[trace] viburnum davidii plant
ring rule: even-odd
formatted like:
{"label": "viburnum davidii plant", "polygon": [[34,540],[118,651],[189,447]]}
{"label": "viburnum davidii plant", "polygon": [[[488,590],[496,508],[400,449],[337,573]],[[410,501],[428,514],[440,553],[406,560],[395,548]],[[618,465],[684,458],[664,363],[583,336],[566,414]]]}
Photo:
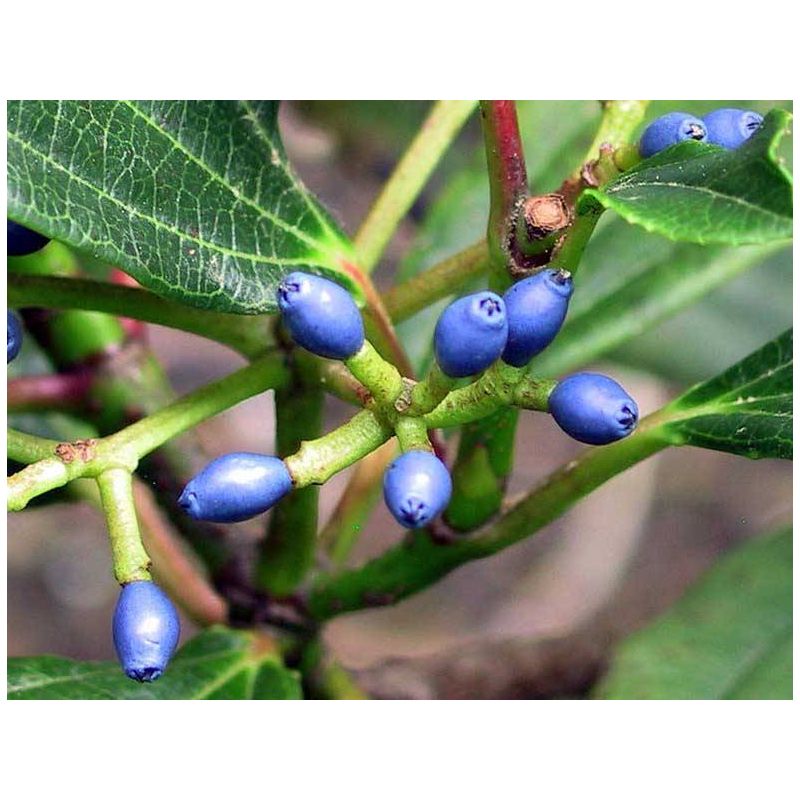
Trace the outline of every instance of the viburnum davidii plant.
{"label": "viburnum davidii plant", "polygon": [[[471,561],[487,559],[537,533],[602,484],[666,448],[701,447],[752,458],[791,459],[792,335],[787,329],[736,362],[724,361],[660,408],[645,408],[621,377],[593,366],[599,359],[630,351],[649,329],[751,268],[765,281],[792,237],[792,183],[781,156],[791,115],[783,104],[603,102],[569,113],[557,102],[518,105],[511,101],[436,102],[352,238],[298,178],[282,146],[275,101],[10,101],[8,105],[8,359],[9,363],[8,509],[16,514],[50,499],[95,504],[104,513],[119,599],[107,629],[119,662],[78,662],[50,655],[9,659],[10,698],[231,699],[367,698],[369,694],[336,659],[324,640],[327,623],[338,616],[402,602]],[[618,645],[579,696],[600,698],[781,697],[791,694],[791,534],[781,530],[758,537],[724,558],[667,615]],[[392,238],[465,123],[479,115],[484,155],[477,185],[481,227],[465,234],[454,169],[426,214],[415,256],[403,262],[392,288],[380,292],[371,277]],[[223,344],[250,362],[221,379],[176,398],[142,322],[178,329]],[[563,434],[584,445],[577,456],[520,496],[507,497],[520,414],[548,415]],[[195,429],[204,421],[268,390],[275,401],[274,449],[204,451]],[[360,535],[381,499],[396,523],[394,545],[365,562],[351,558]],[[320,527],[318,487],[349,466],[354,469],[332,516]],[[353,406],[349,420],[326,431],[322,409],[328,394]],[[241,539],[234,526],[251,519],[264,522],[256,547]],[[688,338],[669,344],[675,362],[698,346]],[[183,639],[177,607],[203,630]]]}

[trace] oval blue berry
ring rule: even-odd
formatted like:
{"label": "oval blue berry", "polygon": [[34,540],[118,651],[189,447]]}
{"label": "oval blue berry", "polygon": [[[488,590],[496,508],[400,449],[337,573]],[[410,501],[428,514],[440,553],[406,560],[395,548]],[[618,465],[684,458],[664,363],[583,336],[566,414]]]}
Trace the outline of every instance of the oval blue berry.
{"label": "oval blue berry", "polygon": [[50,240],[46,237],[15,222],[7,219],[7,256],[18,256],[29,255],[42,249]]}
{"label": "oval blue berry", "polygon": [[563,270],[546,269],[515,284],[504,295],[508,320],[508,339],[502,357],[505,362],[516,367],[522,367],[552,342],[562,326],[574,288],[570,273]]}
{"label": "oval blue berry", "polygon": [[176,609],[163,590],[150,581],[136,581],[123,586],[115,608],[112,625],[114,645],[123,670],[128,677],[141,682],[150,682],[159,678],[164,671],[177,646],[180,635],[180,623]]}
{"label": "oval blue berry", "polygon": [[671,146],[684,141],[705,141],[707,137],[706,128],[702,120],[684,112],[671,112],[656,119],[646,128],[640,140],[639,147],[640,154],[643,158],[647,158]]}
{"label": "oval blue berry", "polygon": [[504,348],[508,337],[508,325],[504,300],[493,292],[483,291],[456,300],[444,310],[437,323],[434,334],[434,346],[437,363],[446,375],[457,378],[475,374],[485,369],[498,359]]}
{"label": "oval blue berry", "polygon": [[21,349],[23,336],[22,326],[20,320],[14,312],[7,310],[7,364],[15,359]]}
{"label": "oval blue berry", "polygon": [[577,373],[559,382],[549,397],[549,410],[558,425],[571,437],[587,444],[600,445],[611,443],[627,436],[635,429],[639,414],[637,404],[617,382],[606,376],[593,373]]}
{"label": "oval blue berry", "polygon": [[433,454],[425,451],[408,451],[393,461],[384,473],[384,499],[388,508],[396,520],[405,528],[419,528],[428,524],[445,509],[450,500],[452,489],[452,481],[449,473],[442,461]]}
{"label": "oval blue berry", "polygon": [[196,519],[219,522],[239,522],[265,512],[292,489],[292,479],[283,461],[278,457],[246,452],[234,452],[215,459],[189,481],[179,498],[179,504],[188,515]]}
{"label": "oval blue berry", "polygon": [[730,149],[736,149],[752,136],[763,122],[763,117],[754,111],[732,108],[721,108],[711,112],[702,118],[707,130],[709,142]]}
{"label": "oval blue berry", "polygon": [[284,321],[294,341],[316,355],[334,359],[343,360],[357,353],[364,341],[364,328],[361,315],[351,295],[342,287],[330,280],[301,272],[294,272],[283,279],[278,287],[277,294],[278,304]]}

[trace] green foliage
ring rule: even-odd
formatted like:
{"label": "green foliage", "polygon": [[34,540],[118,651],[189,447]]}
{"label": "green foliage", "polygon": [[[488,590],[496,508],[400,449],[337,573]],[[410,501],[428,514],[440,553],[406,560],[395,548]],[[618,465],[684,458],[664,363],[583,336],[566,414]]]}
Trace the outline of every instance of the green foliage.
{"label": "green foliage", "polygon": [[789,175],[777,159],[776,151],[792,116],[776,108],[767,115],[761,128],[741,147],[732,151],[704,143],[686,142],[672,147],[640,163],[600,189],[586,190],[585,195],[614,210],[628,221],[671,239],[702,244],[753,244],[790,239],[792,235],[792,183]]}
{"label": "green foliage", "polygon": [[624,642],[619,648],[609,673],[598,688],[597,697],[607,699],[792,699],[792,530],[787,531],[749,541],[721,560],[665,615]]}
{"label": "green foliage", "polygon": [[670,421],[664,425],[672,443],[694,445],[756,458],[769,457],[792,458],[792,404],[793,374],[792,333],[791,329],[715,378],[694,387],[664,409]]}
{"label": "green foliage", "polygon": [[8,699],[222,699],[286,700],[301,699],[300,681],[295,673],[285,668],[274,651],[261,649],[258,638],[248,633],[216,627],[201,633],[180,649],[170,664],[168,670],[158,681],[141,685],[126,677],[116,662],[82,662],[50,656],[8,659]]}
{"label": "green foliage", "polygon": [[263,313],[275,309],[275,288],[282,275],[297,268],[338,278],[359,296],[357,285],[344,271],[342,260],[349,257],[349,244],[296,177],[286,158],[277,129],[277,103],[269,101],[13,101],[8,103],[8,215],[21,223],[124,268],[143,285],[163,295],[197,306],[239,313]]}

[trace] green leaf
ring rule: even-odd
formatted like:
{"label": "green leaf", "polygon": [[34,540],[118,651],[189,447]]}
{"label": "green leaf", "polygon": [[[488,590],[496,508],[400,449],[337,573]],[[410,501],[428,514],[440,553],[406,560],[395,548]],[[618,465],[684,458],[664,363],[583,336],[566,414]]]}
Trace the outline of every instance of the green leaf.
{"label": "green leaf", "polygon": [[201,633],[180,649],[161,678],[151,684],[139,684],[127,678],[116,662],[82,662],[51,656],[8,659],[8,699],[302,699],[299,677],[284,667],[273,650],[266,649],[253,634],[216,627]]}
{"label": "green leaf", "polygon": [[[602,357],[615,356],[627,363],[637,363],[629,357],[629,347],[656,324],[692,304],[738,275],[760,264],[784,246],[776,244],[735,248],[672,242],[611,218],[597,233],[590,243],[583,264],[575,277],[576,289],[564,326],[552,344],[532,362],[531,369],[538,376],[557,377]],[[683,357],[692,354],[699,344],[714,349],[723,349],[720,342],[702,339],[709,334],[700,327],[701,342],[691,342],[692,328],[681,329],[675,336]],[[786,294],[772,310],[773,317],[790,320],[792,306]],[[762,330],[757,332],[759,342],[764,341]],[[740,357],[743,351],[738,349],[732,358]]]}
{"label": "green leaf", "polygon": [[606,699],[792,699],[792,530],[787,531],[751,540],[723,558],[664,616],[623,642],[615,655],[610,671],[597,689],[596,696]]}
{"label": "green leaf", "polygon": [[699,446],[754,458],[771,457],[792,459],[792,412],[793,378],[792,329],[789,330],[717,377],[692,388],[664,409],[665,420],[663,427],[672,444]]}
{"label": "green leaf", "polygon": [[651,157],[599,189],[586,190],[584,197],[596,200],[620,214],[625,220],[672,239],[703,244],[752,244],[791,239],[792,235],[792,179],[779,160],[776,152],[792,116],[782,109],[775,109],[766,116],[762,128],[737,150],[727,150],[715,145],[693,142],[681,143]]}
{"label": "green leaf", "polygon": [[239,313],[260,313],[275,310],[275,287],[283,274],[298,269],[324,274],[342,282],[361,299],[360,291],[347,271],[350,248],[345,238],[294,174],[284,153],[277,127],[276,101],[9,101],[8,106],[8,215],[21,223],[125,269],[143,285],[167,297],[206,308]]}
{"label": "green leaf", "polygon": [[555,341],[532,362],[531,371],[540,376],[558,377],[601,359],[648,371],[686,386],[718,371],[720,364],[735,362],[760,345],[766,337],[775,337],[792,324],[791,284],[792,278],[791,248],[776,244],[736,248],[675,243],[611,217],[593,237],[576,278],[576,290],[564,325]]}

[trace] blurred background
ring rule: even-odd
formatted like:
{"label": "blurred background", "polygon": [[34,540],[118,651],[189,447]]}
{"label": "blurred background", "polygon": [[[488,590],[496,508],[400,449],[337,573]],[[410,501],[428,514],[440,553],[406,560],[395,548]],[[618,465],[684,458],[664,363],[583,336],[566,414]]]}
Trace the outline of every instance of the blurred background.
{"label": "blurred background", "polygon": [[[487,560],[464,566],[433,588],[396,606],[335,619],[325,637],[343,664],[355,670],[365,686],[379,696],[427,697],[442,696],[581,696],[602,669],[609,644],[669,607],[720,555],[743,540],[791,524],[792,464],[778,461],[755,462],[720,453],[687,448],[667,451],[615,478],[537,536]],[[113,659],[109,620],[117,597],[102,516],[86,504],[57,504],[10,516],[8,542],[8,651],[11,656],[50,653],[84,659]],[[672,318],[587,362],[557,343],[543,357],[542,371],[590,367],[614,376],[636,399],[646,415],[693,383],[718,373],[791,325],[791,249],[760,262],[757,258],[737,277]],[[354,232],[430,106],[425,102],[325,102],[284,103],[280,121],[286,148],[299,174],[349,234]],[[488,189],[477,113],[464,129],[399,230],[375,275],[379,288],[387,288],[482,238],[486,228]],[[589,246],[578,280],[567,325],[648,268],[677,269],[700,258],[726,258],[728,251],[671,243],[625,223],[608,212]],[[601,114],[596,101],[526,101],[518,104],[530,182],[534,192],[554,191],[585,154]],[[243,363],[226,349],[172,330],[149,326],[149,339],[180,394],[232,371]],[[527,412],[521,416],[510,496],[526,490],[582,450],[544,415]],[[253,399],[202,425],[200,432],[211,456],[238,449],[273,450],[274,418],[270,394]],[[380,504],[363,532],[351,560],[361,562],[397,542],[403,533]],[[428,364],[432,331],[441,304],[398,326],[419,371]],[[781,101],[660,101],[652,104],[647,119],[677,108],[699,114],[724,104],[766,111]],[[321,520],[324,524],[349,476],[346,470],[321,489]],[[327,400],[327,429],[342,423],[353,412],[343,403]],[[9,367],[10,376],[38,366],[32,351]],[[257,536],[262,526],[243,526],[241,536]],[[586,667],[574,675],[563,675],[577,663]]]}

